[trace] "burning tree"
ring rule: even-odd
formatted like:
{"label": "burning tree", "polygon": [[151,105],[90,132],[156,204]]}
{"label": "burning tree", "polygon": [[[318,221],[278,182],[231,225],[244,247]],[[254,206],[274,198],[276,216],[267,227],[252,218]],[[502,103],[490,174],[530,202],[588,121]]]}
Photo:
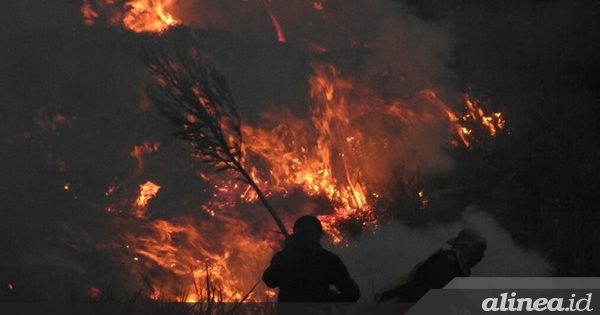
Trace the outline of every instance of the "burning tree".
{"label": "burning tree", "polygon": [[148,94],[151,99],[158,107],[160,111],[178,129],[173,134],[178,138],[187,142],[190,153],[218,171],[234,171],[239,175],[238,180],[250,185],[273,218],[284,236],[289,236],[285,226],[252,177],[243,166],[241,119],[235,107],[235,103],[226,81],[209,59],[203,55],[198,41],[189,29],[181,27],[173,30],[152,44],[145,46],[140,55],[141,60],[154,72],[156,80],[149,85]]}

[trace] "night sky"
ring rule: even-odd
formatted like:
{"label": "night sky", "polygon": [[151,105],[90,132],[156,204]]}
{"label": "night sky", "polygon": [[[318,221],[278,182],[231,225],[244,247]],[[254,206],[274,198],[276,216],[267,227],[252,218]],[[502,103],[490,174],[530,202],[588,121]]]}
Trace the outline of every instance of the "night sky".
{"label": "night sky", "polygon": [[[375,161],[388,167],[402,159],[409,171],[419,169],[437,192],[433,205],[423,213],[400,214],[401,196],[387,198],[386,205],[399,219],[373,232],[369,228],[347,248],[330,247],[341,255],[363,289],[363,295],[368,302],[372,284],[381,286],[441,246],[463,226],[474,226],[484,231],[489,241],[487,257],[473,271],[473,276],[598,276],[599,251],[595,245],[599,180],[597,130],[600,73],[599,4],[593,1],[444,1],[438,0],[408,1],[323,1],[327,19],[319,19],[303,1],[273,1],[270,7],[279,17],[288,42],[279,44],[265,6],[249,1],[180,1],[181,20],[194,28],[229,85],[245,123],[257,125],[266,123],[260,113],[287,109],[300,119],[308,119],[308,82],[311,60],[329,61],[359,78],[358,83],[377,88],[381,96],[407,98],[428,87],[436,91],[439,97],[458,113],[463,109],[459,95],[474,85],[481,97],[491,100],[490,109],[502,112],[507,122],[502,137],[492,146],[483,144],[472,151],[447,152],[437,128],[425,128],[396,143],[402,147]],[[138,275],[115,261],[109,245],[123,228],[136,229],[135,222],[115,225],[115,216],[127,221],[126,217],[107,213],[106,208],[132,204],[140,184],[152,179],[163,187],[148,208],[154,217],[169,219],[180,215],[197,216],[197,210],[212,198],[205,193],[210,185],[196,174],[205,167],[188,155],[171,135],[172,129],[145,95],[149,74],[137,55],[142,44],[154,36],[137,34],[107,24],[102,16],[94,26],[85,26],[80,12],[81,2],[76,0],[26,1],[0,3],[0,98],[3,103],[0,115],[0,301],[35,301],[84,299],[90,287],[103,287]],[[160,151],[145,155],[143,168],[131,154],[133,148],[146,143],[160,143]],[[248,219],[261,227],[272,224],[265,212]],[[274,200],[275,206],[288,207],[298,203],[280,196]],[[328,53],[314,53],[310,43],[328,47]],[[395,133],[381,126],[369,127],[389,137]],[[109,186],[118,186],[115,195],[105,195]]]}

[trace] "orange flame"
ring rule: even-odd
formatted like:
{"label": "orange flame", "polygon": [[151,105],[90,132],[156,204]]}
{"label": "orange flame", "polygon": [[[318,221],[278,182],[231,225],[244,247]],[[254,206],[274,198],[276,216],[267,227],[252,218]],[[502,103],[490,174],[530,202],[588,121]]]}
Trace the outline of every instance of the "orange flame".
{"label": "orange flame", "polygon": [[[143,222],[143,230],[135,233],[126,229],[121,241],[128,244],[124,263],[135,269],[153,271],[155,277],[149,297],[153,299],[163,298],[174,298],[180,301],[218,300],[220,298],[239,301],[260,279],[257,271],[265,268],[273,251],[264,250],[272,246],[274,240],[266,240],[262,237],[252,237],[251,228],[238,218],[227,218],[219,214],[216,219],[200,221],[190,217],[178,217],[168,221],[161,219]],[[255,292],[250,296],[250,300],[262,299],[265,293]],[[163,274],[157,274],[156,270],[164,270]]]}
{"label": "orange flame", "polygon": [[131,1],[125,4],[125,7],[129,8],[129,10],[123,19],[123,24],[128,28],[136,32],[161,32],[173,25],[178,23],[178,20],[173,17],[167,10],[174,4],[175,0],[163,0],[159,1],[153,0],[138,0],[136,1]]}
{"label": "orange flame", "polygon": [[176,4],[176,0],[132,0],[125,3],[120,7],[114,0],[100,0],[94,1],[96,5],[96,10],[89,0],[84,0],[80,10],[84,19],[85,25],[93,25],[100,16],[99,12],[109,14],[108,22],[113,25],[122,26],[137,33],[148,32],[159,33],[164,31],[173,25],[181,23],[178,19],[173,16],[172,12]]}
{"label": "orange flame", "polygon": [[149,200],[155,196],[158,192],[161,187],[157,185],[150,181],[148,181],[140,186],[140,192],[138,197],[135,202],[133,209],[134,216],[141,218],[145,217],[146,212]]}
{"label": "orange flame", "polygon": [[366,186],[357,158],[357,147],[364,137],[362,133],[352,126],[350,104],[346,97],[352,86],[350,82],[339,77],[334,67],[329,65],[318,65],[310,79],[313,104],[310,123],[292,117],[289,111],[277,114],[265,114],[263,118],[271,123],[270,128],[243,126],[243,135],[246,140],[244,150],[249,156],[258,156],[260,160],[268,162],[268,174],[256,172],[266,191],[286,194],[299,186],[307,194],[313,196],[325,196],[336,205],[332,214],[320,216],[336,243],[342,240],[340,233],[334,227],[339,220],[346,220],[352,217],[373,218],[367,198]]}
{"label": "orange flame", "polygon": [[463,115],[463,120],[467,121],[471,121],[477,123],[485,128],[491,136],[495,136],[499,130],[503,129],[505,124],[505,120],[503,119],[502,114],[498,112],[488,116],[484,113],[479,100],[473,100],[469,94],[465,92],[464,97],[465,106],[469,112],[464,116]]}

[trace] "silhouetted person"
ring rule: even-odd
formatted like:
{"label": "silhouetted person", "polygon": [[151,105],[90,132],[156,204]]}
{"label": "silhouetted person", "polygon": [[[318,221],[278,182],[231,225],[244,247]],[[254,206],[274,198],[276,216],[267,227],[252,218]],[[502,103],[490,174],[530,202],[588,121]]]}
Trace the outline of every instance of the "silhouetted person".
{"label": "silhouetted person", "polygon": [[323,233],[321,223],[316,217],[307,215],[298,218],[293,227],[293,233],[285,242],[283,250],[274,254],[269,267],[265,270],[262,279],[269,288],[279,288],[278,302],[356,302],[360,296],[360,290],[340,258],[331,252],[322,248],[320,244],[320,240]]}
{"label": "silhouetted person", "polygon": [[457,236],[447,241],[452,247],[449,249],[440,249],[424,261],[420,262],[409,272],[384,288],[376,296],[376,301],[383,302],[416,302],[422,297],[431,289],[440,289],[446,286],[450,281],[456,277],[469,277],[471,272],[470,269],[479,263],[484,256],[484,253],[487,248],[487,242],[483,236],[479,231],[472,229],[463,229]]}

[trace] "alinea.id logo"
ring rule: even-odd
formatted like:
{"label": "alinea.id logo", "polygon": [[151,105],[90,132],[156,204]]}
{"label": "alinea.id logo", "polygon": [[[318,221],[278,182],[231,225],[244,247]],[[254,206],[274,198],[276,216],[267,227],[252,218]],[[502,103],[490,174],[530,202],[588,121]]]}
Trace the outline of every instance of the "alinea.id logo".
{"label": "alinea.id logo", "polygon": [[482,303],[482,307],[483,311],[538,311],[592,311],[591,305],[592,293],[588,293],[584,297],[577,299],[575,294],[571,294],[571,298],[567,299],[559,298],[539,298],[535,299],[529,298],[517,298],[515,292],[512,292],[509,299],[508,293],[501,293],[499,298],[486,298]]}

